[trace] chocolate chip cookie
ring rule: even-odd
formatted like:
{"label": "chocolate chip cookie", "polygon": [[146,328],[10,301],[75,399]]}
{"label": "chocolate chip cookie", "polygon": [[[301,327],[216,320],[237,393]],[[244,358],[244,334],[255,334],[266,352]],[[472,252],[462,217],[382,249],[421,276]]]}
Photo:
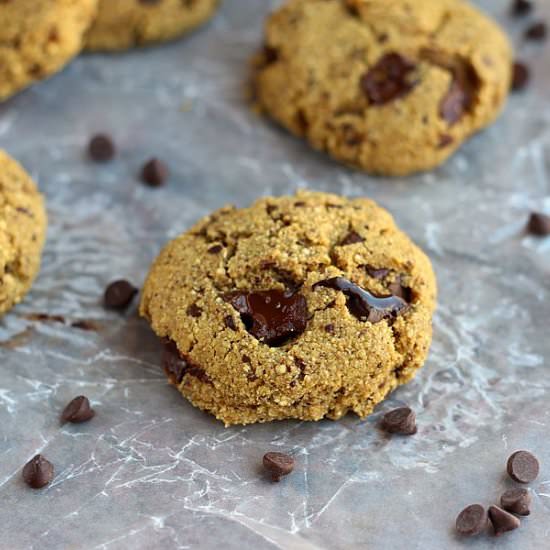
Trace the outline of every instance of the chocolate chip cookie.
{"label": "chocolate chip cookie", "polygon": [[87,50],[101,50],[105,51],[127,49],[132,47],[171,40],[198,26],[210,18],[219,4],[218,0],[99,0],[99,14],[88,36]]}
{"label": "chocolate chip cookie", "polygon": [[432,168],[442,163],[470,136],[493,121],[501,110],[509,91],[511,78],[511,48],[506,37],[496,23],[463,0],[288,0],[284,6],[270,16],[266,24],[265,45],[255,62],[254,87],[257,103],[262,110],[293,133],[308,140],[314,148],[327,152],[337,160],[377,174],[402,175]]}
{"label": "chocolate chip cookie", "polygon": [[0,315],[21,300],[30,287],[39,269],[41,253],[45,237],[46,227],[46,216],[43,200],[34,183],[21,166],[0,149]]}
{"label": "chocolate chip cookie", "polygon": [[47,77],[58,71],[82,49],[84,35],[96,14],[97,0],[5,0],[0,2],[0,100],[4,99],[34,82]]}
{"label": "chocolate chip cookie", "polygon": [[395,224],[390,214],[369,199],[352,199],[316,192],[300,192],[294,196],[263,198],[248,208],[223,207],[165,246],[153,265],[144,286],[140,310],[164,344],[163,367],[171,383],[196,406],[215,415],[227,425],[295,418],[305,420],[338,419],[351,410],[363,418],[394,388],[410,380],[425,361],[431,341],[431,320],[436,298],[436,282],[429,259]]}

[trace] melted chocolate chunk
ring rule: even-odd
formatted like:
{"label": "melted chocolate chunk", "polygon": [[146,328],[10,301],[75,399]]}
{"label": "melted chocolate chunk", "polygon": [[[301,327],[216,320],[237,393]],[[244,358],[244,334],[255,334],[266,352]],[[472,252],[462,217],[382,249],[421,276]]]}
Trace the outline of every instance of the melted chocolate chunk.
{"label": "melted chocolate chunk", "polygon": [[244,292],[239,291],[230,293],[226,296],[227,301],[240,313],[243,322],[248,332],[264,343],[271,346],[279,346],[284,344],[287,340],[304,332],[307,324],[307,303],[305,297],[298,293],[290,293],[279,290],[266,290],[268,291]]}
{"label": "melted chocolate chunk", "polygon": [[467,111],[471,108],[474,101],[475,91],[478,85],[478,78],[473,68],[468,64],[457,64],[453,71],[453,77],[448,91],[441,101],[439,108],[440,116],[451,126],[457,123]]}
{"label": "melted chocolate chunk", "polygon": [[340,246],[345,246],[362,242],[364,242],[364,238],[360,236],[357,232],[351,230],[346,236],[340,243]]}
{"label": "melted chocolate chunk", "polygon": [[398,296],[377,297],[354,283],[343,277],[335,277],[330,279],[318,282],[313,285],[314,289],[320,286],[326,287],[342,291],[347,297],[347,306],[351,314],[360,320],[376,323],[386,319],[394,319],[406,310],[408,306],[404,299]]}
{"label": "melted chocolate chunk", "polygon": [[402,299],[407,303],[411,303],[412,299],[412,290],[408,287],[403,286],[402,281],[402,277],[398,275],[394,282],[389,285],[389,290],[393,296],[397,296]]}
{"label": "melted chocolate chunk", "polygon": [[410,77],[415,68],[415,64],[397,53],[389,53],[385,55],[361,77],[360,84],[363,91],[366,95],[371,103],[375,105],[381,105],[402,97],[410,93],[416,84]]}
{"label": "melted chocolate chunk", "polygon": [[175,385],[179,385],[186,374],[192,375],[203,382],[210,383],[211,381],[206,372],[201,368],[191,364],[188,360],[181,356],[176,344],[171,340],[165,341],[162,357],[162,365],[165,372],[171,383]]}
{"label": "melted chocolate chunk", "polygon": [[379,280],[385,278],[388,274],[390,270],[385,268],[377,268],[370,265],[365,265],[365,269],[368,275],[374,278]]}

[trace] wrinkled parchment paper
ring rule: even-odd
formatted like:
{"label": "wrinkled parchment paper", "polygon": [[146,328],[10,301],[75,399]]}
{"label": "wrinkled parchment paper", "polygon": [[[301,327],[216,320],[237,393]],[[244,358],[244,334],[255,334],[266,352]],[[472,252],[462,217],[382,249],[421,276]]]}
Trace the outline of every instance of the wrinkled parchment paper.
{"label": "wrinkled parchment paper", "polygon": [[[434,172],[399,180],[373,178],[341,167],[250,112],[243,93],[248,61],[261,39],[261,22],[271,3],[258,0],[227,0],[216,20],[189,38],[164,46],[118,55],[84,55],[62,73],[0,106],[0,145],[21,161],[35,177],[48,200],[50,223],[42,271],[29,298],[0,321],[0,549],[125,548],[344,549],[550,548],[550,324],[550,241],[526,236],[522,231],[530,209],[550,209],[550,47],[520,41],[525,24],[507,17],[508,1],[488,0],[482,4],[507,26],[522,58],[530,61],[535,77],[528,92],[511,98],[504,114],[494,126],[472,140],[444,166]],[[159,367],[159,344],[132,308],[125,316],[103,310],[99,300],[108,281],[125,276],[140,285],[160,246],[209,211],[229,202],[244,206],[263,194],[284,194],[304,186],[354,196],[369,195],[391,211],[399,223],[431,256],[439,278],[440,298],[431,357],[414,382],[396,392],[365,422],[351,415],[339,422],[286,422],[229,429],[189,405],[169,386]],[[472,501],[490,505],[510,483],[504,475],[505,459],[517,448],[532,449],[542,462],[532,513],[519,530],[499,538],[462,543],[452,534],[455,515]],[[403,402],[418,410],[419,433],[412,438],[388,438],[375,427],[384,411]],[[48,489],[33,492],[21,482],[21,465],[40,451],[54,463],[57,477]],[[299,464],[293,475],[276,485],[260,475],[261,456],[268,450],[293,452]],[[88,162],[83,153],[88,137],[99,130],[112,133],[120,150],[116,161],[104,167]],[[135,181],[142,162],[155,154],[170,163],[173,175],[166,189],[149,189]],[[58,414],[69,399],[82,393],[90,397],[98,415],[88,424],[59,426]],[[62,314],[66,319],[95,321],[98,331],[82,331],[63,324],[29,320],[36,313]],[[539,13],[550,20],[550,3],[541,0]]]}

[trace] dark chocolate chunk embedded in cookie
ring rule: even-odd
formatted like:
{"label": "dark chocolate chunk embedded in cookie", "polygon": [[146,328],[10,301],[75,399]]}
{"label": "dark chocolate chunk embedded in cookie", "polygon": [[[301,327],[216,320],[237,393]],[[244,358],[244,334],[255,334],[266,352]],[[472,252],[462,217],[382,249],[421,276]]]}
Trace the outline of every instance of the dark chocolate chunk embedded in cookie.
{"label": "dark chocolate chunk embedded in cookie", "polygon": [[239,313],[247,331],[260,341],[271,346],[281,346],[291,338],[300,335],[305,330],[307,323],[307,303],[305,297],[299,293],[290,293],[279,290],[265,290],[252,292],[234,292],[227,294],[226,298]]}
{"label": "dark chocolate chunk embedded in cookie", "polygon": [[334,277],[314,284],[312,288],[325,287],[341,291],[347,296],[347,305],[349,310],[357,319],[373,323],[377,323],[383,320],[390,320],[395,318],[406,310],[408,306],[406,302],[401,298],[397,296],[391,296],[379,297],[372,294],[354,283],[343,277]]}
{"label": "dark chocolate chunk embedded in cookie", "polygon": [[371,103],[375,105],[382,105],[391,101],[401,98],[411,92],[416,84],[413,75],[415,68],[415,64],[410,60],[397,53],[393,52],[383,56],[380,60],[363,75],[361,79],[361,87]]}

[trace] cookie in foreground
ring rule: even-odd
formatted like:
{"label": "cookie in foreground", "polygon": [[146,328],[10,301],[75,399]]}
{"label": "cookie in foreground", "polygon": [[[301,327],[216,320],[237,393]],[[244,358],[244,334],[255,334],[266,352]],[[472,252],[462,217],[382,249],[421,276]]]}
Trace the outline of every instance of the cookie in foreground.
{"label": "cookie in foreground", "polygon": [[364,418],[389,392],[412,378],[425,361],[431,341],[431,322],[436,300],[436,282],[429,258],[397,227],[389,213],[370,200],[362,198],[350,200],[336,195],[304,191],[292,196],[262,198],[247,208],[224,207],[198,222],[194,227],[166,245],[155,261],[144,286],[140,310],[165,345],[163,366],[170,381],[196,406],[211,413],[227,425],[295,418],[304,420],[337,419],[351,411]]}
{"label": "cookie in foreground", "polygon": [[96,14],[98,0],[19,0],[0,2],[0,100],[5,99],[36,81],[43,79],[57,72],[82,49],[84,37]]}
{"label": "cookie in foreground", "polygon": [[294,0],[288,1],[268,18],[265,31],[265,46],[255,61],[254,80],[255,99],[260,109],[294,134],[308,140],[313,147],[326,152],[337,160],[372,173],[390,175],[404,175],[433,168],[441,164],[469,137],[492,122],[501,110],[510,89],[512,57],[509,41],[499,26],[480,11],[461,0]]}
{"label": "cookie in foreground", "polygon": [[161,2],[148,0],[99,0],[99,11],[98,16],[88,35],[86,49],[94,51],[111,51],[123,49],[171,40],[191,30],[210,19],[218,7],[219,0],[194,0],[190,1],[174,0],[165,0]]}
{"label": "cookie in foreground", "polygon": [[31,178],[19,164],[0,149],[0,316],[21,300],[29,289],[39,270],[41,254],[45,238],[47,220],[43,200]]}

